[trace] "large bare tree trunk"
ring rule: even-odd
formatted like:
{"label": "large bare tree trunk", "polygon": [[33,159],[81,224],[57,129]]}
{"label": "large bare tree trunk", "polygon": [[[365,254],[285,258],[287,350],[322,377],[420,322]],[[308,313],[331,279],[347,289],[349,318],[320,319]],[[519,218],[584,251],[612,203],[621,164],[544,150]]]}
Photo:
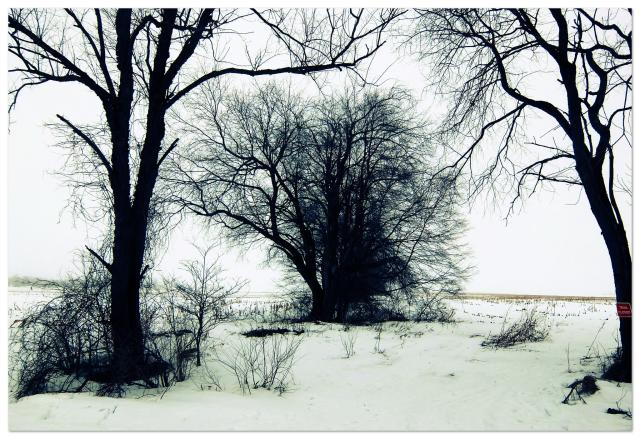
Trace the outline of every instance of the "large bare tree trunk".
{"label": "large bare tree trunk", "polygon": [[[614,273],[614,279],[616,291],[616,300],[618,304],[623,303],[632,303],[632,264],[629,252],[628,245],[621,244],[622,239],[618,238],[612,248],[608,246]],[[620,340],[622,351],[622,356],[620,364],[620,369],[611,371],[612,376],[624,382],[632,382],[632,317],[620,316]],[[626,241],[626,235],[623,240]]]}
{"label": "large bare tree trunk", "polygon": [[[113,133],[127,133],[114,141],[113,169],[119,173],[112,177],[115,215],[112,276],[112,327],[114,346],[113,371],[118,382],[144,377],[145,361],[143,336],[140,315],[140,289],[145,269],[143,268],[149,222],[149,211],[158,173],[158,157],[165,134],[165,94],[166,86],[164,78],[171,36],[176,14],[176,10],[169,10],[164,13],[162,28],[154,61],[154,70],[150,77],[145,139],[141,153],[137,179],[132,203],[128,161],[129,147],[129,114],[120,108],[115,112]],[[126,107],[131,107],[133,84],[131,63],[121,66],[121,76],[126,77],[128,86],[125,90]],[[129,21],[125,35],[129,36]]]}
{"label": "large bare tree trunk", "polygon": [[[572,140],[577,172],[588,199],[591,210],[599,226],[609,254],[613,273],[617,304],[632,302],[632,264],[629,246],[622,218],[616,204],[613,185],[610,183],[608,191],[603,176],[604,155],[593,157],[586,146],[581,102],[577,87],[576,66],[570,63],[565,49],[564,56],[559,64],[561,74],[567,94],[568,114],[571,129],[567,134]],[[614,366],[610,376],[620,381],[631,382],[631,365],[631,317],[620,317],[620,340],[622,351],[622,361]],[[612,148],[609,142],[611,133],[607,130],[599,129],[598,149],[612,153]],[[560,19],[562,40],[566,42],[566,27]]]}
{"label": "large bare tree trunk", "polygon": [[[625,230],[614,221],[610,221],[613,217],[605,211],[608,206],[592,206],[592,210],[598,220],[610,257],[614,280],[616,299],[617,304],[627,303],[632,305],[632,262]],[[619,365],[614,365],[614,369],[609,372],[611,378],[630,383],[632,379],[632,321],[631,316],[620,316],[620,343],[622,350],[622,357]]]}
{"label": "large bare tree trunk", "polygon": [[338,282],[338,267],[335,243],[336,237],[333,239],[329,236],[322,269],[322,285],[324,292],[324,297],[321,317],[323,321],[335,321],[336,306],[338,301],[338,291],[339,287]]}
{"label": "large bare tree trunk", "polygon": [[[617,222],[611,205],[606,194],[604,184],[600,175],[595,175],[594,181],[584,185],[586,193],[590,203],[591,209],[597,221],[609,253],[614,279],[616,299],[617,304],[625,303],[632,304],[632,261],[629,249],[629,245],[623,224]],[[632,379],[632,321],[631,317],[620,316],[620,343],[622,350],[622,359],[609,373],[610,378],[630,383]]]}
{"label": "large bare tree trunk", "polygon": [[129,224],[124,223],[116,227],[113,251],[113,259],[111,283],[111,324],[114,349],[112,363],[113,381],[122,383],[138,377],[141,373],[144,363],[144,346],[139,311],[140,274],[142,269],[142,259],[139,252],[134,247],[134,240],[132,236],[132,229]]}
{"label": "large bare tree trunk", "polygon": [[322,289],[319,284],[315,287],[311,288],[312,300],[312,305],[310,318],[313,320],[323,320],[323,304],[324,294]]}

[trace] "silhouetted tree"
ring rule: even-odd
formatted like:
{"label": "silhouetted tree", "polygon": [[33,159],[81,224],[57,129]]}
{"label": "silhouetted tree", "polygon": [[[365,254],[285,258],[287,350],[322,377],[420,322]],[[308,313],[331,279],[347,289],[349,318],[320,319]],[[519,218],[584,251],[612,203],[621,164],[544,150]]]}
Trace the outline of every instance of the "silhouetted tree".
{"label": "silhouetted tree", "polygon": [[[14,106],[23,89],[48,83],[75,83],[89,90],[99,101],[103,110],[104,126],[82,127],[58,114],[58,118],[78,142],[80,151],[89,149],[95,164],[93,174],[108,203],[107,213],[112,225],[111,262],[89,249],[109,271],[111,276],[111,319],[113,342],[113,370],[115,382],[126,382],[144,374],[145,359],[139,309],[139,286],[146,273],[145,252],[149,247],[149,219],[158,211],[154,210],[154,191],[161,166],[178,144],[178,139],[166,137],[166,113],[187,94],[206,82],[228,75],[310,74],[336,68],[351,69],[375,53],[384,42],[383,33],[392,20],[403,12],[395,10],[293,10],[243,11],[212,9],[94,10],[12,9],[8,17],[10,76],[15,79],[10,107]],[[241,35],[247,25],[253,28],[262,28],[272,42],[257,51],[242,43]],[[233,52],[227,51],[227,44],[235,44]],[[212,60],[201,67],[201,59]]]}
{"label": "silhouetted tree", "polygon": [[[626,231],[616,199],[616,170],[613,152],[632,145],[630,139],[632,54],[631,10],[613,9],[597,10],[571,9],[435,9],[419,11],[411,40],[420,56],[431,66],[430,75],[437,90],[450,96],[451,107],[444,118],[442,133],[448,144],[464,145],[447,171],[471,170],[472,193],[507,176],[515,183],[515,201],[549,183],[582,186],[611,257],[617,302],[632,303],[632,264]],[[631,381],[631,318],[620,318],[622,361],[617,378]],[[550,124],[548,133],[525,144],[520,142],[530,125],[524,122],[527,115],[544,117]],[[483,154],[492,158],[481,171],[476,170]],[[489,155],[486,147],[493,144],[495,148]]]}
{"label": "silhouetted tree", "polygon": [[199,259],[189,260],[182,263],[186,279],[167,279],[164,284],[168,294],[175,295],[172,305],[183,315],[186,328],[192,332],[195,348],[196,366],[201,366],[202,347],[212,330],[219,324],[230,318],[231,312],[229,300],[231,296],[239,291],[247,282],[237,281],[225,281],[222,276],[223,271],[219,264],[219,257],[212,258],[211,253],[215,247],[212,245],[205,248],[197,247]]}
{"label": "silhouetted tree", "polygon": [[176,161],[184,180],[174,184],[183,186],[177,201],[192,212],[219,221],[240,241],[265,238],[284,260],[305,282],[312,296],[311,319],[345,321],[350,305],[399,291],[407,293],[422,289],[457,291],[462,272],[455,241],[462,228],[455,211],[455,188],[447,176],[433,177],[426,162],[420,158],[427,148],[421,141],[420,121],[413,118],[410,96],[398,89],[377,93],[351,92],[324,99],[308,100],[272,84],[253,95],[238,94],[227,99],[221,90],[210,88],[193,102],[191,117],[182,123],[189,126],[199,153]]}
{"label": "silhouetted tree", "polygon": [[432,179],[428,165],[421,157],[429,154],[429,147],[422,140],[421,121],[413,114],[411,96],[399,89],[392,89],[386,92],[352,92],[324,99],[315,106],[306,143],[310,149],[301,164],[307,168],[304,197],[313,201],[306,203],[307,220],[313,231],[319,258],[320,277],[323,288],[322,311],[323,318],[345,321],[351,305],[369,303],[374,298],[400,292],[409,294],[419,289],[457,290],[462,270],[456,265],[455,236],[461,231],[455,212],[455,188],[447,177]]}

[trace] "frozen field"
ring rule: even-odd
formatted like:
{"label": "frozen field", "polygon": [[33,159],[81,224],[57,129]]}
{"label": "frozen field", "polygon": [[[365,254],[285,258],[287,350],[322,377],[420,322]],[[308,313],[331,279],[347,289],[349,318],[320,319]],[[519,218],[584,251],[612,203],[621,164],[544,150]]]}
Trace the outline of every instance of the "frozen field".
{"label": "frozen field", "polygon": [[[616,346],[617,321],[614,303],[608,299],[586,300],[511,299],[473,296],[449,301],[456,311],[456,323],[384,323],[378,344],[374,327],[351,327],[346,333],[342,325],[304,324],[305,330],[302,341],[293,370],[294,380],[283,394],[262,389],[243,394],[231,373],[211,358],[207,363],[219,378],[223,390],[210,390],[211,381],[201,368],[196,368],[192,378],[166,390],[132,393],[121,399],[94,396],[90,393],[37,395],[9,403],[9,426],[11,430],[370,430],[570,430],[631,430],[633,421],[621,415],[605,414],[608,408],[632,409],[631,386],[598,380],[599,392],[586,398],[586,403],[561,404],[569,384],[589,373],[599,374],[598,359],[583,360],[609,351]],[[509,320],[517,318],[522,309],[534,307],[547,316],[550,333],[548,340],[500,350],[481,347],[486,336],[499,330],[506,313]],[[246,329],[267,326],[248,319],[219,326],[212,338],[220,352],[245,338],[240,333]],[[9,323],[13,322],[39,293],[11,292]],[[347,359],[341,340],[354,339],[355,354]]]}

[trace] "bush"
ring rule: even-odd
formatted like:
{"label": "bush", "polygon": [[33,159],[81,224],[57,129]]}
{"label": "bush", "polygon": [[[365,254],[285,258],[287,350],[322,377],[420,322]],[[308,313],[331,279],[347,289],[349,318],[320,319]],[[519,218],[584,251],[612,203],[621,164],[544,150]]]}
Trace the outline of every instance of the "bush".
{"label": "bush", "polygon": [[371,298],[351,304],[348,309],[343,322],[358,325],[374,325],[379,323],[392,321],[401,322],[412,320],[418,322],[429,322],[450,323],[454,321],[454,310],[448,307],[445,300],[446,294],[442,293],[427,293],[421,296],[414,292],[410,293],[405,292]]}
{"label": "bush", "polygon": [[601,370],[602,378],[615,381],[620,381],[620,378],[623,374],[624,365],[622,361],[622,349],[620,345],[608,355],[600,356],[599,361],[600,368]]}
{"label": "bush", "polygon": [[[47,282],[39,285],[46,289],[58,292],[54,298],[45,303],[37,305],[23,318],[19,326],[12,330],[10,344],[11,387],[16,398],[47,392],[77,392],[85,390],[95,390],[101,394],[122,395],[124,391],[121,386],[112,384],[111,361],[113,352],[110,319],[110,275],[102,265],[93,258],[84,256],[81,260],[81,273],[59,282]],[[156,387],[163,384],[163,379],[168,363],[149,347],[151,328],[157,317],[157,307],[151,297],[151,285],[147,282],[141,287],[141,321],[145,343],[148,367],[141,385],[148,387]]]}
{"label": "bush", "polygon": [[166,364],[166,371],[161,377],[161,385],[168,386],[175,382],[182,382],[189,378],[191,369],[196,355],[195,343],[193,333],[187,329],[174,329],[162,332],[153,333],[151,337],[152,353],[157,360]]}
{"label": "bush", "polygon": [[384,350],[381,346],[381,341],[383,329],[383,327],[382,323],[380,323],[375,325],[374,329],[376,334],[374,338],[374,353],[383,354],[385,353],[385,348]]}
{"label": "bush", "polygon": [[223,388],[220,378],[214,369],[212,364],[207,361],[206,356],[203,355],[202,360],[202,367],[204,383],[201,383],[200,388],[203,390],[207,389],[210,390],[212,389],[220,392]]}
{"label": "bush", "polygon": [[448,307],[442,294],[435,293],[433,294],[428,294],[418,300],[414,306],[413,306],[412,319],[417,322],[427,322],[450,323],[454,322],[454,310]]}
{"label": "bush", "polygon": [[482,346],[487,346],[497,348],[504,348],[527,342],[537,342],[545,340],[549,334],[549,330],[545,319],[538,314],[535,310],[524,310],[520,319],[506,326],[506,315],[500,331],[498,334],[488,336],[482,343]]}
{"label": "bush", "polygon": [[165,313],[172,332],[181,331],[190,331],[189,348],[194,350],[196,366],[201,366],[201,358],[202,346],[215,327],[231,318],[232,313],[230,298],[246,284],[240,281],[228,282],[223,277],[223,271],[220,266],[218,257],[212,257],[211,253],[215,246],[204,248],[196,247],[199,254],[199,259],[184,261],[181,265],[186,276],[184,280],[173,278],[164,280],[163,292],[165,305]]}
{"label": "bush", "polygon": [[408,321],[406,311],[402,309],[403,303],[394,298],[388,297],[381,297],[379,298],[370,298],[370,300],[358,302],[351,304],[344,318],[343,323],[347,323],[359,325],[369,325],[387,321]]}
{"label": "bush", "polygon": [[351,358],[355,353],[355,344],[357,337],[357,333],[346,330],[343,334],[340,335],[341,344],[345,353],[345,358]]}
{"label": "bush", "polygon": [[10,345],[10,365],[12,372],[14,394],[18,398],[39,393],[78,391],[83,389],[91,382],[104,382],[109,380],[109,365],[112,351],[109,320],[110,311],[109,298],[109,278],[97,263],[87,259],[83,267],[86,271],[80,276],[57,283],[50,282],[42,287],[58,290],[58,294],[48,302],[35,306],[22,320],[19,326],[12,331]]}
{"label": "bush", "polygon": [[275,389],[281,394],[287,390],[289,383],[292,378],[292,369],[297,351],[302,343],[303,338],[285,335],[274,335],[270,337],[253,337],[241,339],[239,343],[232,347],[231,351],[217,357],[218,361],[230,370],[234,375],[241,390],[250,394],[252,390],[262,388],[270,390]]}
{"label": "bush", "polygon": [[293,288],[286,293],[287,299],[289,306],[287,309],[287,313],[282,320],[297,321],[305,321],[309,320],[309,315],[311,314],[312,306],[312,298],[310,293],[303,287],[296,287],[298,288]]}

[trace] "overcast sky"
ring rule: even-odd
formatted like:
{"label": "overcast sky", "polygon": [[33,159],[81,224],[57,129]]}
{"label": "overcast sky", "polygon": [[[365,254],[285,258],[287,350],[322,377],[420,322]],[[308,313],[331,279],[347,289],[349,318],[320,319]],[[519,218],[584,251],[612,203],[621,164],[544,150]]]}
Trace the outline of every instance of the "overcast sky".
{"label": "overcast sky", "polygon": [[[613,296],[613,283],[609,260],[603,240],[584,196],[575,187],[571,190],[558,186],[554,192],[542,192],[527,200],[523,208],[505,222],[506,205],[496,205],[479,200],[472,206],[460,206],[470,225],[466,238],[470,251],[470,264],[476,268],[465,289],[470,292],[505,293],[533,293]],[[56,278],[72,270],[74,254],[96,235],[96,230],[89,229],[81,220],[75,221],[70,210],[64,211],[69,192],[54,172],[63,166],[64,160],[60,150],[54,146],[55,138],[52,131],[44,125],[55,121],[55,114],[62,114],[77,123],[94,119],[100,110],[96,99],[75,85],[53,85],[25,91],[17,108],[11,116],[10,132],[8,136],[8,249],[9,275],[28,275]],[[222,248],[223,261],[231,276],[250,279],[249,289],[255,291],[273,291],[278,289],[280,274],[276,267],[265,267],[263,250],[257,248],[246,253]],[[161,272],[168,273],[177,270],[180,260],[194,256],[190,242],[202,242],[216,239],[215,232],[208,235],[196,224],[185,224],[174,233],[159,265]],[[426,110],[433,98],[424,92],[423,70],[418,63],[405,60],[394,64],[385,74],[386,84],[397,83],[413,89]],[[380,57],[373,71],[383,72],[389,65],[395,51],[389,49]],[[630,200],[624,199],[621,203],[630,229]],[[313,85],[306,79],[295,79],[301,87]]]}

